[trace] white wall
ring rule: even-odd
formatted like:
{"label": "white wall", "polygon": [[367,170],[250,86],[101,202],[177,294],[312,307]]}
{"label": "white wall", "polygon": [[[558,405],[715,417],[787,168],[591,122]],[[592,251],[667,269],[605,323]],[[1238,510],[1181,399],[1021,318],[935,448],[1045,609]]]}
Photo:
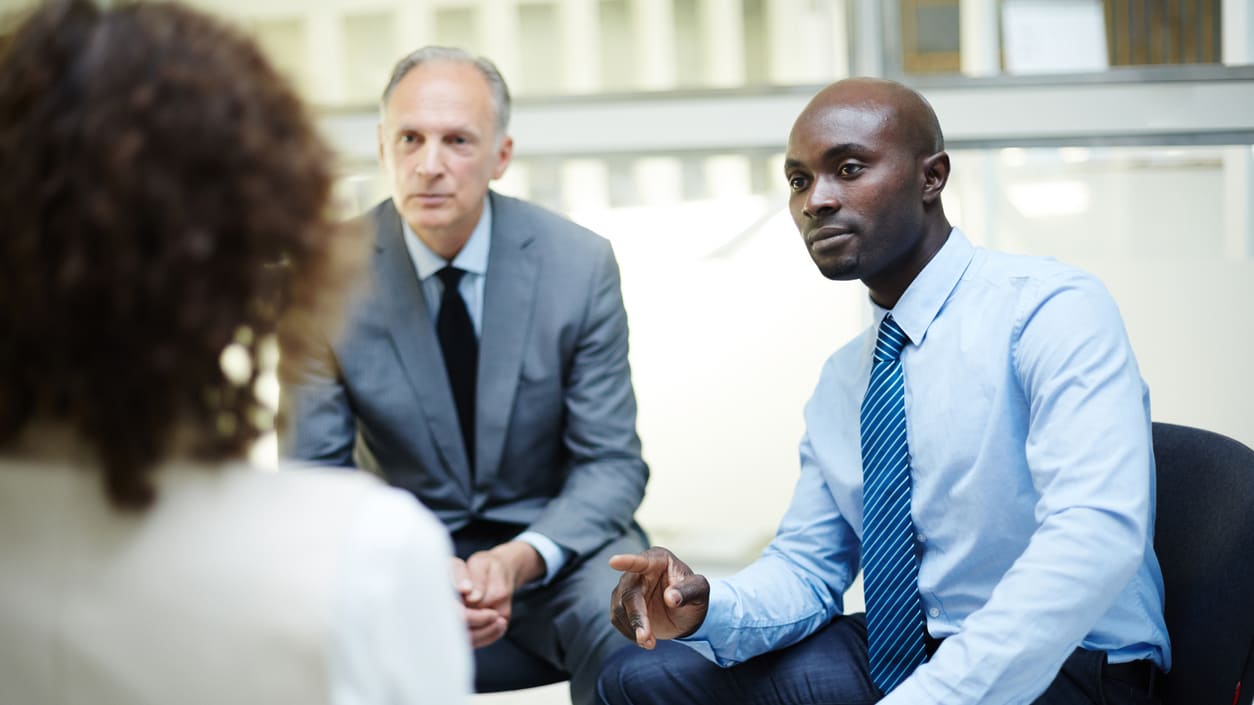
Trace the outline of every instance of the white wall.
{"label": "white wall", "polygon": [[[798,472],[797,445],[803,430],[801,411],[827,355],[865,324],[864,290],[857,284],[831,284],[816,271],[792,223],[777,203],[742,198],[739,209],[728,203],[690,205],[691,221],[683,224],[656,211],[608,214],[599,222],[584,220],[613,239],[620,263],[631,328],[631,358],[639,405],[639,429],[653,473],[641,519],[659,541],[697,543],[702,558],[740,559],[770,536],[790,496]],[[776,214],[762,227],[712,257],[690,242],[723,243],[768,210]]]}

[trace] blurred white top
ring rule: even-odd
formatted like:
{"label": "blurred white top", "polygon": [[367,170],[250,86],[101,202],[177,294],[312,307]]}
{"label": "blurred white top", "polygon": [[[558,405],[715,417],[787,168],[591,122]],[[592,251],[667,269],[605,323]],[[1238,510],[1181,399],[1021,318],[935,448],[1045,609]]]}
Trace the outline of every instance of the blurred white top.
{"label": "blurred white top", "polygon": [[364,473],[323,470],[259,471],[243,465],[216,467],[186,463],[168,465],[157,474],[158,500],[147,512],[119,512],[106,501],[99,475],[81,462],[0,458],[0,702],[88,704],[93,705],[307,703],[466,703],[471,689],[470,646],[450,577],[450,544],[444,528],[408,494],[389,488]]}

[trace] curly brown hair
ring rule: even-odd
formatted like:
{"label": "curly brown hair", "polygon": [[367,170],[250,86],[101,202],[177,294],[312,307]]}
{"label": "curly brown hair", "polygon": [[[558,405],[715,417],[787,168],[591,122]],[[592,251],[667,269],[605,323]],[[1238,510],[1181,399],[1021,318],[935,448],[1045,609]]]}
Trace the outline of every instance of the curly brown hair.
{"label": "curly brown hair", "polygon": [[[248,37],[202,13],[173,4],[130,4],[103,10],[87,0],[58,0],[39,7],[4,43],[0,72],[0,254],[0,445],[13,441],[35,422],[69,427],[97,453],[107,495],[115,506],[139,510],[154,501],[152,474],[160,462],[175,452],[208,461],[239,457],[273,424],[269,409],[257,395],[258,355],[278,334],[286,367],[300,351],[300,333],[309,322],[323,317],[360,264],[361,237],[336,226],[328,202],[333,176],[330,155],[300,101]],[[222,360],[228,347],[245,361],[243,374],[228,374]]]}

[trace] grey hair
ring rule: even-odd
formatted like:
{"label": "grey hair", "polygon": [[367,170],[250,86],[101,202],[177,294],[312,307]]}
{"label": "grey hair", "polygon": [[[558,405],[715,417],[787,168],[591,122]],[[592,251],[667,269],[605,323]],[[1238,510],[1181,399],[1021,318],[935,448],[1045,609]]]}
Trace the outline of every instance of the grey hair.
{"label": "grey hair", "polygon": [[408,73],[423,64],[440,62],[467,65],[472,66],[479,71],[488,85],[495,113],[496,137],[498,141],[504,138],[508,127],[511,107],[511,98],[506,82],[493,62],[483,56],[476,56],[460,48],[432,45],[423,47],[402,58],[395,66],[381,99],[381,109],[385,110],[388,102],[396,87]]}

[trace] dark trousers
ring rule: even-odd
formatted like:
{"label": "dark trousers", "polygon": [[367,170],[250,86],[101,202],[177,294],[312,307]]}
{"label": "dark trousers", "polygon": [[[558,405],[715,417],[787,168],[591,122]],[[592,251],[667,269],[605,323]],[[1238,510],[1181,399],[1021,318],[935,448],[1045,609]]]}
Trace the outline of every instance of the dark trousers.
{"label": "dark trousers", "polygon": [[[518,689],[569,678],[572,705],[596,705],[596,679],[603,663],[624,641],[611,624],[608,617],[608,597],[618,579],[618,573],[608,567],[610,554],[642,552],[649,543],[639,528],[634,528],[595,553],[567,566],[548,586],[516,592],[512,605],[512,617],[506,635],[499,641],[474,651],[476,692],[494,692]],[[489,548],[516,536],[523,527],[479,524],[452,534],[457,556],[465,558],[475,551]]]}
{"label": "dark trousers", "polygon": [[[710,705],[730,703],[741,705],[871,705],[884,697],[870,681],[864,614],[842,616],[806,639],[790,647],[762,655],[726,669],[711,663],[685,645],[660,641],[654,651],[646,651],[630,645],[616,653],[605,665],[597,689],[604,705]],[[1105,653],[1079,649],[1068,658],[1052,684],[1032,705],[1157,705],[1159,700],[1149,694],[1150,684],[1130,684],[1121,672],[1107,673]]]}

